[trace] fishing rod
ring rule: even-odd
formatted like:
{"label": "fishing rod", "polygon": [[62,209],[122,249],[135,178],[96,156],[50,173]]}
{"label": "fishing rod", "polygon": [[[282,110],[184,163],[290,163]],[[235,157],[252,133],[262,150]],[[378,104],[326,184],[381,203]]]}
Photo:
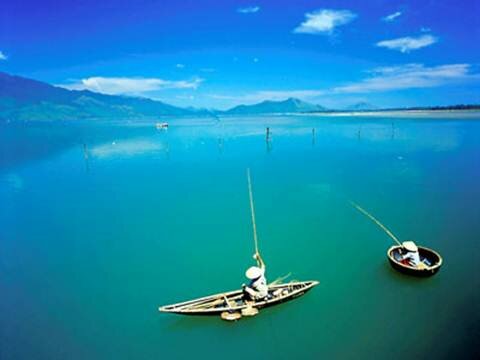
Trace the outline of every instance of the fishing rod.
{"label": "fishing rod", "polygon": [[352,201],[350,201],[351,205],[357,209],[359,211],[369,218],[383,230],[399,245],[403,247],[403,246],[396,236],[378,220],[372,215],[362,208],[357,204]]}
{"label": "fishing rod", "polygon": [[270,286],[282,283],[284,280],[291,276],[291,272],[289,272],[289,273],[283,276],[279,277],[269,284],[269,286]]}
{"label": "fishing rod", "polygon": [[256,227],[255,214],[254,204],[253,197],[251,181],[250,170],[251,169],[247,168],[247,176],[248,184],[249,196],[251,212],[253,231],[254,240],[255,248],[255,254],[259,254],[258,244],[258,240]]}

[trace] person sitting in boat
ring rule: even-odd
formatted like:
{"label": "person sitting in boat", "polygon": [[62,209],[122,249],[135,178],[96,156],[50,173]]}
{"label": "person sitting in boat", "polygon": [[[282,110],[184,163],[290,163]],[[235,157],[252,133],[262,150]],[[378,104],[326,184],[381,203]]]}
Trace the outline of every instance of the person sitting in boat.
{"label": "person sitting in boat", "polygon": [[405,253],[400,255],[400,260],[404,263],[416,268],[420,266],[421,262],[418,250],[418,248],[414,242],[412,241],[406,241],[402,243],[403,248],[406,252]]}
{"label": "person sitting in boat", "polygon": [[252,300],[262,300],[268,296],[268,288],[267,281],[265,275],[265,269],[266,269],[264,261],[257,252],[253,257],[257,262],[257,266],[253,266],[248,269],[245,274],[250,281],[248,285],[243,284],[243,290],[245,298]]}

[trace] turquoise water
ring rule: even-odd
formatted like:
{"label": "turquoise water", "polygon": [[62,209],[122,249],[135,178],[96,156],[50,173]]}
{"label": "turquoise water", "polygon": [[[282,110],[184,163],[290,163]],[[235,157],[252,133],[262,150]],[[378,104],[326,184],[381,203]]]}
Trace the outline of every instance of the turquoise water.
{"label": "turquoise water", "polygon": [[[480,114],[469,118],[329,117],[290,116],[213,119],[171,119],[169,131],[158,131],[151,123],[97,124],[84,123],[0,125],[0,359],[138,359],[207,357],[211,359],[321,358],[473,358],[479,355],[480,315],[479,239],[480,227],[480,120]],[[253,246],[245,169],[249,166],[252,172],[260,248],[267,264],[267,276],[271,280],[291,272],[291,279],[320,281],[319,285],[306,295],[291,302],[261,311],[258,316],[230,324],[216,317],[186,317],[158,313],[159,306],[240,287],[245,269],[252,264]],[[445,263],[438,275],[427,279],[410,278],[391,270],[385,255],[392,241],[372,223],[349,205],[353,199],[378,217],[403,240],[410,239],[441,252]],[[271,128],[271,142],[265,143],[265,126]]]}

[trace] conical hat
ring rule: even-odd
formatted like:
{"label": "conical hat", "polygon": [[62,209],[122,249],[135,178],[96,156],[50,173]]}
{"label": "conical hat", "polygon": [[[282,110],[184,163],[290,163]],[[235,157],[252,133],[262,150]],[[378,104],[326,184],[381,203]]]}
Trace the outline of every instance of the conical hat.
{"label": "conical hat", "polygon": [[247,278],[251,280],[256,279],[262,276],[263,274],[263,270],[260,268],[256,266],[252,266],[247,270],[245,274]]}
{"label": "conical hat", "polygon": [[254,316],[258,314],[259,312],[259,310],[257,308],[253,307],[251,305],[244,308],[241,310],[241,314],[244,316]]}
{"label": "conical hat", "polygon": [[418,250],[418,248],[416,244],[412,241],[406,241],[402,243],[402,246],[408,251],[413,252],[417,252]]}
{"label": "conical hat", "polygon": [[235,312],[225,311],[221,313],[221,318],[224,320],[230,321],[234,321],[238,320],[242,317],[241,313],[237,312]]}

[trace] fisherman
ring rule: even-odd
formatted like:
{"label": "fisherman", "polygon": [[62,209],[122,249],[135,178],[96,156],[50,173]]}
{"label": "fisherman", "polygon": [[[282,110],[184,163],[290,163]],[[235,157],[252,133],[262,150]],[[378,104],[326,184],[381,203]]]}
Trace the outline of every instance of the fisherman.
{"label": "fisherman", "polygon": [[405,263],[412,267],[416,268],[423,264],[420,259],[420,258],[417,245],[412,241],[406,241],[402,243],[403,248],[406,252],[400,256],[400,260]]}
{"label": "fisherman", "polygon": [[243,284],[242,286],[245,299],[252,300],[252,301],[261,300],[265,299],[268,295],[268,290],[267,281],[265,275],[265,269],[266,269],[264,261],[258,253],[254,253],[253,257],[257,262],[257,266],[253,266],[248,269],[245,274],[250,281],[248,285]]}

